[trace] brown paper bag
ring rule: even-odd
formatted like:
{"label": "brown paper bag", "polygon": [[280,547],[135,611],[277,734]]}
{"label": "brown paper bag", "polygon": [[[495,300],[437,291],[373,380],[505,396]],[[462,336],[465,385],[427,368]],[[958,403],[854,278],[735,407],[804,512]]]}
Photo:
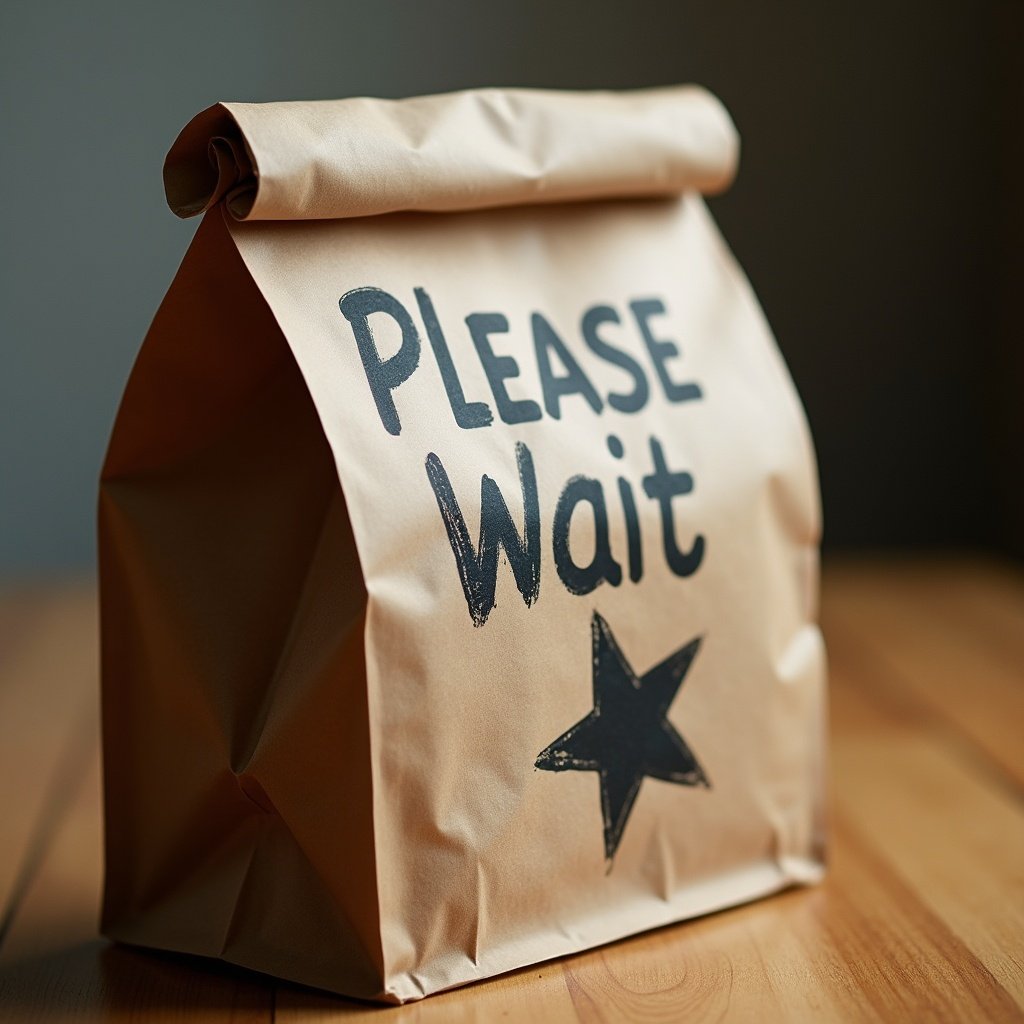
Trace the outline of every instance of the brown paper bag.
{"label": "brown paper bag", "polygon": [[682,87],[625,94],[489,90],[410,100],[216,105],[190,122],[170,152],[164,173],[169,201],[179,215],[208,211],[147,337],[124,396],[103,475],[100,513],[107,867],[103,930],[121,941],[201,954],[355,996],[399,1002],[819,879],[822,865],[823,648],[815,620],[819,515],[812,447],[798,400],[759,308],[699,197],[729,184],[738,146],[726,113],[705,91]]}

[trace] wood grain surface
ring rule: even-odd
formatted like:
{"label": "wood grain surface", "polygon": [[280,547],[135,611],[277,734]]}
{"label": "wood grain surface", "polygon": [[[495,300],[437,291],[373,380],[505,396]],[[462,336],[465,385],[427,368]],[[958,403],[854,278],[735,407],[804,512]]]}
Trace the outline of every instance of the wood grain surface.
{"label": "wood grain surface", "polygon": [[95,596],[92,584],[8,588],[0,597],[0,1021],[217,1021],[304,1024],[333,1021],[420,1022],[702,1021],[1024,1021],[1024,574],[980,559],[933,562],[859,560],[826,565],[822,618],[831,661],[831,864],[827,882],[397,1008],[370,1007],[202,960],[112,946],[96,934],[102,864]]}

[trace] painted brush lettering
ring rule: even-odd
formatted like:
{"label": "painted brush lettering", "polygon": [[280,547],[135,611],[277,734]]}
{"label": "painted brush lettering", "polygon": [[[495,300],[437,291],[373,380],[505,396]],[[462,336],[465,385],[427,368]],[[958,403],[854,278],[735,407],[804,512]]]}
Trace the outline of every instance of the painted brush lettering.
{"label": "painted brush lettering", "polygon": [[[527,445],[519,441],[515,446],[521,493],[520,500],[524,529],[520,536],[507,502],[496,482],[486,474],[482,477],[480,492],[480,536],[474,547],[459,501],[441,457],[429,451],[425,463],[426,473],[440,511],[473,624],[482,627],[495,605],[500,546],[505,551],[517,588],[528,607],[539,598],[541,583],[541,513],[533,455]],[[553,513],[550,530],[553,560],[560,582],[573,595],[587,595],[604,583],[618,588],[623,578],[622,566],[612,546],[608,507],[603,482],[593,477],[574,475],[564,484]],[[649,443],[654,472],[642,478],[643,493],[658,505],[665,561],[675,576],[692,576],[704,559],[706,544],[702,534],[695,534],[688,551],[681,552],[676,538],[674,498],[691,493],[694,485],[691,474],[669,470],[661,441],[651,436]],[[627,536],[626,553],[631,583],[639,583],[644,573],[639,520],[631,483],[621,476],[617,480]],[[573,550],[570,527],[575,514],[592,516],[594,548],[586,553]],[[621,440],[613,436],[608,439],[611,452],[622,451]]]}
{"label": "painted brush lettering", "polygon": [[522,598],[529,607],[538,597],[540,585],[540,523],[537,484],[531,453],[525,444],[520,443],[515,446],[522,496],[524,531],[520,537],[499,486],[486,474],[481,480],[479,541],[475,549],[448,475],[439,457],[431,451],[426,458],[426,471],[435,496],[454,556],[470,615],[475,626],[483,626],[495,603],[499,547],[503,548]]}
{"label": "painted brush lettering", "polygon": [[[653,297],[628,301],[629,319],[609,304],[596,303],[582,313],[577,341],[570,345],[551,319],[537,310],[513,324],[502,311],[470,312],[462,318],[468,343],[451,348],[433,299],[423,287],[416,287],[412,295],[454,422],[464,430],[492,427],[499,421],[507,426],[526,426],[541,420],[561,421],[582,416],[635,415],[649,404],[653,385],[664,401],[677,404],[704,398],[697,381],[680,379],[677,364],[682,358],[678,344],[652,325],[652,319],[668,315],[663,301]],[[696,531],[680,539],[675,501],[695,491],[691,472],[671,468],[662,441],[652,435],[648,440],[651,471],[636,481],[611,469],[616,488],[607,492],[603,480],[578,473],[568,477],[548,515],[551,554],[557,578],[568,593],[585,596],[604,584],[619,588],[626,574],[633,585],[642,581],[645,565],[639,503],[645,497],[657,507],[665,566],[678,577],[690,577],[702,564],[707,550],[704,535]],[[542,563],[542,510],[533,453],[524,441],[513,445],[520,493],[506,496],[491,475],[481,475],[479,535],[475,545],[445,462],[436,450],[426,453],[425,467],[473,625],[483,627],[494,608],[502,551],[525,606],[532,607],[540,595]],[[339,299],[340,311],[350,327],[376,410],[386,431],[397,438],[402,432],[399,391],[421,368],[421,332],[408,305],[381,288],[363,287],[348,292]],[[525,398],[520,363],[511,351],[532,351],[507,336],[528,326],[541,392]],[[477,388],[486,380],[493,406],[478,393],[468,396],[458,370],[468,353],[480,363]],[[591,376],[599,365],[613,366],[624,378],[602,395]],[[616,434],[606,436],[607,452],[625,468],[625,446]],[[626,349],[626,332],[632,332],[634,350],[647,358],[648,368]],[[624,526],[625,544],[613,539],[612,516]],[[444,459],[466,458],[462,449],[448,452]],[[510,394],[508,382],[518,379],[517,398]]]}
{"label": "painted brush lettering", "polygon": [[[602,415],[606,406],[618,414],[634,414],[646,407],[651,391],[647,369],[621,345],[613,345],[600,331],[610,325],[623,328],[623,320],[613,306],[598,303],[584,311],[579,326],[583,344],[575,349],[581,355],[621,369],[632,381],[632,390],[600,394],[581,360],[545,314],[536,311],[514,324],[500,311],[470,312],[463,320],[493,398],[498,418],[507,425],[535,422],[546,416],[557,420],[566,415]],[[349,323],[382,424],[390,435],[401,434],[401,421],[395,398],[395,391],[421,369],[420,332],[407,306],[393,295],[377,287],[361,287],[348,292],[338,301],[343,315]],[[430,294],[417,286],[414,297],[453,418],[463,430],[491,426],[495,418],[490,405],[480,397],[468,400],[446,335]],[[660,298],[630,300],[635,342],[645,353],[666,401],[676,403],[702,398],[702,390],[695,381],[677,381],[669,368],[682,357],[676,341],[656,336],[650,319],[667,314]],[[502,334],[528,329],[533,342],[533,356],[542,390],[533,397],[512,398],[507,382],[520,377],[522,369],[514,356],[501,350]],[[387,317],[400,327],[402,339],[398,350],[386,358],[381,355],[377,336]]]}

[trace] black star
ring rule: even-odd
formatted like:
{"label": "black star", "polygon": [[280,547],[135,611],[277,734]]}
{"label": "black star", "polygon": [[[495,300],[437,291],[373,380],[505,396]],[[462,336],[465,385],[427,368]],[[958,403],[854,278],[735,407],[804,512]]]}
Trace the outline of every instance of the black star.
{"label": "black star", "polygon": [[536,768],[551,771],[598,771],[600,780],[606,859],[613,859],[644,776],[686,785],[710,787],[710,782],[692,752],[667,717],[667,713],[700,646],[702,637],[695,638],[639,678],[626,660],[605,620],[595,611],[592,622],[592,644],[594,709],[538,755]]}

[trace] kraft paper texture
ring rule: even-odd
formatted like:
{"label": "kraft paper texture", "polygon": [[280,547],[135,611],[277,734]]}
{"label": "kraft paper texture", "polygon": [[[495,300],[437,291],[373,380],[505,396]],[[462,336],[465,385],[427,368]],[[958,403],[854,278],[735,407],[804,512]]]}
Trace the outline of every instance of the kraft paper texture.
{"label": "kraft paper texture", "polygon": [[756,301],[700,198],[732,180],[738,144],[728,116],[709,94],[691,87],[620,94],[488,90],[401,101],[218,105],[196,117],[172,148],[164,171],[170,205],[181,215],[208,211],[150,330],[125,393],[104,470],[100,515],[107,849],[106,934],[124,941],[206,955],[350,995],[400,1002],[819,879],[823,864],[824,651],[816,619],[819,504],[812,446],[799,401]]}

